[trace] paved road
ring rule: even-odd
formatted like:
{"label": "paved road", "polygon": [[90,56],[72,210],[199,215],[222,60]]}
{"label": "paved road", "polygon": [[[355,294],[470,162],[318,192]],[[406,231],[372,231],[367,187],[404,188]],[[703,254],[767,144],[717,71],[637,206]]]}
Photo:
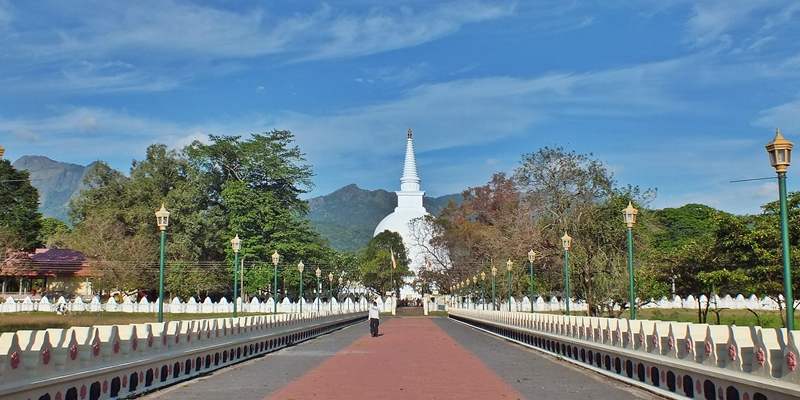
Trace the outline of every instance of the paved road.
{"label": "paved road", "polygon": [[433,320],[435,324],[462,346],[472,352],[493,371],[528,399],[581,399],[604,400],[635,399],[657,399],[661,398],[643,390],[627,385],[572,364],[476,330],[448,319],[441,318]]}
{"label": "paved road", "polygon": [[370,338],[366,322],[345,329],[251,361],[151,394],[147,399],[259,400],[310,399],[523,399],[651,399],[655,396],[498,338],[444,318],[394,318],[382,322],[382,337]]}

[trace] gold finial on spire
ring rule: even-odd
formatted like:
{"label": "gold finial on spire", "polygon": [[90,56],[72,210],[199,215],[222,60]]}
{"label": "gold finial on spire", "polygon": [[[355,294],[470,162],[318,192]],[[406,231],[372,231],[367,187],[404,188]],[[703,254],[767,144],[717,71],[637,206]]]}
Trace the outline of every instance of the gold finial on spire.
{"label": "gold finial on spire", "polygon": [[1,144],[0,147],[0,158],[2,158],[4,154],[5,150],[3,146]]}
{"label": "gold finial on spire", "polygon": [[408,139],[412,139],[413,137],[413,131],[410,127],[407,132],[407,137]]}

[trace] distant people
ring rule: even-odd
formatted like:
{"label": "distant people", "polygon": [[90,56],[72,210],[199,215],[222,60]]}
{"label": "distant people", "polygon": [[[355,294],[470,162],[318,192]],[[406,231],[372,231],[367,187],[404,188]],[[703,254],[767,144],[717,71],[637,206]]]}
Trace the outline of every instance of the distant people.
{"label": "distant people", "polygon": [[379,325],[380,311],[376,301],[373,301],[369,309],[369,314],[370,332],[372,337],[378,337]]}

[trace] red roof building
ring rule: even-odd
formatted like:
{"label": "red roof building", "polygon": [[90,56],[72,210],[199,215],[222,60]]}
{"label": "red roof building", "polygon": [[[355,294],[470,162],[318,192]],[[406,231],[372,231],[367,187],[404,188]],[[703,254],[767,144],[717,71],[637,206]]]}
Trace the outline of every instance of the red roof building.
{"label": "red roof building", "polygon": [[0,281],[2,281],[1,294],[9,292],[13,294],[39,294],[43,291],[61,294],[70,294],[91,295],[91,285],[88,279],[94,275],[86,257],[80,252],[68,249],[44,249],[35,249],[34,253],[18,252],[7,252],[5,257],[0,264]]}

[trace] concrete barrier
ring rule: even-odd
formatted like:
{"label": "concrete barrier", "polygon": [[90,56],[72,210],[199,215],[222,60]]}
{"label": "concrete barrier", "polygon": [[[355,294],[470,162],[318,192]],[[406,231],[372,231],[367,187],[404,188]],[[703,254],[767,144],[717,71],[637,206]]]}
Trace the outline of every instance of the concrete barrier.
{"label": "concrete barrier", "polygon": [[124,398],[138,395],[296,343],[364,319],[367,313],[360,309],[347,313],[321,311],[317,313],[266,315],[232,318],[174,321],[159,323],[80,327],[34,331],[20,331],[0,334],[0,398],[11,400],[92,400]]}
{"label": "concrete barrier", "polygon": [[699,398],[729,400],[775,400],[800,398],[800,372],[798,368],[798,346],[800,331],[746,327],[589,317],[517,312],[457,309],[450,307],[450,318],[615,378],[647,389],[670,398]]}

